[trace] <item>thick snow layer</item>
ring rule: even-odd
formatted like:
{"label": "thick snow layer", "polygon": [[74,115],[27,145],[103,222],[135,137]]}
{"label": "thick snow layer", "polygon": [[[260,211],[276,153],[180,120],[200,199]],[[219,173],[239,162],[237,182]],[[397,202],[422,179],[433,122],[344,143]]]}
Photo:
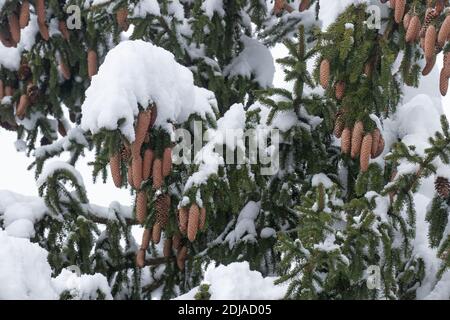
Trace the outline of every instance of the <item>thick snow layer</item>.
{"label": "thick snow layer", "polygon": [[[287,285],[275,285],[274,282],[277,278],[273,277],[268,277],[264,278],[259,272],[250,270],[248,262],[231,263],[227,266],[221,265],[217,267],[211,266],[207,268],[203,282],[210,285],[209,291],[212,300],[277,300],[283,298],[287,289]],[[187,293],[176,298],[176,300],[192,300],[200,288],[196,287]]]}
{"label": "thick snow layer", "polygon": [[36,182],[38,187],[42,186],[47,180],[47,179],[55,173],[55,171],[64,170],[68,171],[69,172],[74,176],[76,180],[75,182],[82,187],[84,187],[84,184],[83,179],[81,175],[71,164],[61,161],[55,161],[51,162],[46,162],[44,166],[41,174]]}
{"label": "thick snow layer", "polygon": [[274,60],[270,51],[270,50],[257,40],[246,36],[242,36],[241,40],[244,46],[243,51],[231,61],[230,65],[224,68],[224,75],[232,77],[239,76],[250,78],[253,76],[255,81],[262,87],[271,87],[274,79],[275,69]]}
{"label": "thick snow layer", "polygon": [[[97,75],[93,77],[91,85],[86,92],[86,99],[82,106],[82,129],[96,133],[103,129],[114,130],[118,128],[129,141],[134,141],[135,133],[133,123],[139,111],[138,104],[145,108],[154,102],[158,109],[158,117],[155,125],[165,126],[167,121],[178,122],[188,118],[190,114],[197,113],[204,118],[207,113],[214,117],[214,110],[210,103],[213,94],[204,89],[200,90],[193,84],[193,76],[190,70],[179,64],[175,60],[173,54],[152,44],[139,40],[134,41],[124,41],[108,52],[104,62],[100,67]],[[119,127],[118,123],[121,119],[125,120]],[[209,106],[206,111],[205,106]]]}
{"label": "thick snow layer", "polygon": [[256,233],[255,221],[260,211],[261,206],[260,202],[249,201],[243,208],[239,214],[235,228],[226,236],[225,241],[229,243],[230,250],[238,241],[248,241],[252,242],[256,241],[257,231]]}
{"label": "thick snow layer", "polygon": [[223,7],[223,0],[204,0],[201,6],[201,8],[210,19],[213,17],[214,13],[216,13],[221,17],[225,16],[225,11]]}
{"label": "thick snow layer", "polygon": [[133,17],[136,18],[145,18],[147,14],[158,16],[160,16],[161,15],[159,3],[155,0],[142,0],[138,2],[134,8],[133,13]]}

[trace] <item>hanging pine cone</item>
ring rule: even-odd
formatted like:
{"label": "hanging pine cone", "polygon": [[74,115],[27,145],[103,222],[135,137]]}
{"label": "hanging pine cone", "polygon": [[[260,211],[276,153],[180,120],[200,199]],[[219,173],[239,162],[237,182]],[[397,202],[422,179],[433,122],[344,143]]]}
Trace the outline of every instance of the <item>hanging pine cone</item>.
{"label": "hanging pine cone", "polygon": [[435,10],[432,8],[427,8],[425,16],[424,23],[421,29],[419,36],[422,38],[426,37],[425,36],[426,31],[428,27],[438,15],[437,15]]}
{"label": "hanging pine cone", "polygon": [[150,109],[146,109],[146,110],[139,112],[136,123],[135,134],[135,140],[132,145],[132,153],[135,154],[140,153],[140,150],[148,131],[151,119],[151,111]]}
{"label": "hanging pine cone", "polygon": [[161,236],[161,226],[157,223],[156,222],[153,226],[152,231],[152,241],[156,244],[158,244],[160,242]]}
{"label": "hanging pine cone", "polygon": [[69,67],[61,60],[59,64],[59,69],[62,75],[65,80],[69,80],[71,77],[71,72]]}
{"label": "hanging pine cone", "polygon": [[66,24],[64,20],[60,20],[58,23],[58,29],[61,33],[62,37],[67,41],[69,41],[70,38],[70,34]]}
{"label": "hanging pine cone", "polygon": [[153,150],[149,149],[146,149],[144,153],[143,166],[143,178],[144,180],[148,180],[151,175],[152,166],[154,154]]}
{"label": "hanging pine cone", "polygon": [[117,188],[120,188],[122,184],[121,167],[121,157],[120,153],[116,153],[110,157],[110,168],[111,174],[114,184]]}
{"label": "hanging pine cone", "polygon": [[273,11],[274,15],[279,16],[283,12],[285,4],[285,0],[275,0]]}
{"label": "hanging pine cone", "polygon": [[443,71],[446,77],[449,78],[450,76],[450,52],[445,52],[443,55]]}
{"label": "hanging pine cone", "polygon": [[377,127],[372,133],[372,143],[371,154],[372,158],[376,158],[377,157],[376,155],[378,150],[379,142],[380,144],[381,133],[379,129]]}
{"label": "hanging pine cone", "polygon": [[192,204],[189,210],[189,214],[187,230],[187,234],[188,238],[191,242],[195,241],[199,226],[199,216],[200,212],[199,208],[197,204]]}
{"label": "hanging pine cone", "polygon": [[323,59],[320,65],[320,84],[324,90],[328,88],[330,73],[330,63],[328,59]]}
{"label": "hanging pine cone", "polygon": [[335,121],[334,132],[334,134],[336,138],[341,138],[344,129],[345,123],[342,115],[338,115]]}
{"label": "hanging pine cone", "polygon": [[128,12],[127,8],[123,7],[121,8],[119,8],[116,12],[116,17],[117,23],[119,27],[122,31],[127,31],[129,27],[128,18]]}
{"label": "hanging pine cone", "polygon": [[373,158],[377,158],[378,157],[383,153],[385,146],[385,142],[383,136],[380,136],[380,137],[377,150],[373,157]]}
{"label": "hanging pine cone", "polygon": [[200,208],[199,225],[199,230],[204,230],[206,223],[206,208],[202,207],[203,208]]}
{"label": "hanging pine cone", "polygon": [[161,159],[158,158],[154,160],[153,165],[152,171],[153,183],[153,189],[157,190],[160,188],[161,188],[163,182],[162,169],[162,163]]}
{"label": "hanging pine cone", "polygon": [[370,78],[372,76],[373,68],[374,68],[373,61],[369,61],[365,64],[364,69],[364,73],[366,76],[366,77]]}
{"label": "hanging pine cone", "polygon": [[435,26],[431,24],[427,29],[425,36],[424,51],[424,53],[426,61],[427,61],[431,60],[434,56],[436,51],[435,49],[436,39],[436,30]]}
{"label": "hanging pine cone", "polygon": [[437,38],[437,43],[440,48],[444,47],[445,43],[450,35],[450,15],[447,15],[440,28]]}
{"label": "hanging pine cone", "polygon": [[400,23],[401,23],[405,13],[406,0],[396,0],[395,3],[395,10],[394,14],[395,22],[399,24]]}
{"label": "hanging pine cone", "polygon": [[425,66],[423,70],[422,71],[422,75],[425,76],[429,74],[433,69],[436,61],[436,55],[434,54],[432,58],[428,60],[427,61]]}
{"label": "hanging pine cone", "polygon": [[67,131],[65,127],[63,122],[60,120],[58,120],[58,133],[63,137],[67,136]]}
{"label": "hanging pine cone", "polygon": [[166,226],[168,222],[169,217],[170,201],[170,196],[167,194],[163,194],[158,196],[155,202],[156,216],[156,223],[160,225],[163,230]]}
{"label": "hanging pine cone", "polygon": [[172,166],[172,150],[170,147],[166,147],[163,154],[162,165],[162,173],[164,178],[171,174]]}
{"label": "hanging pine cone", "polygon": [[364,130],[364,126],[362,122],[361,121],[357,121],[354,126],[352,134],[351,145],[351,156],[352,158],[356,158],[360,153],[362,140],[363,140]]}
{"label": "hanging pine cone", "polygon": [[13,96],[14,94],[14,90],[12,86],[8,85],[6,85],[4,91],[5,96]]}
{"label": "hanging pine cone", "polygon": [[152,128],[154,125],[156,121],[157,117],[157,108],[155,104],[151,105],[153,106],[149,106],[149,108],[151,111],[151,120],[149,126],[149,128]]}
{"label": "hanging pine cone", "polygon": [[13,42],[14,42],[16,46],[20,41],[21,37],[21,31],[19,23],[19,18],[17,14],[15,13],[13,13],[8,16],[8,18],[9,28]]}
{"label": "hanging pine cone", "polygon": [[187,248],[188,247],[184,246],[178,251],[177,256],[177,265],[180,271],[184,270],[185,266],[185,262],[187,257]]}
{"label": "hanging pine cone", "polygon": [[421,25],[419,17],[416,15],[414,15],[410,20],[405,38],[406,42],[411,43],[411,42],[415,42],[419,36]]}
{"label": "hanging pine cone", "polygon": [[46,17],[45,4],[45,0],[35,0],[35,10],[37,15],[38,21],[38,23],[46,23]]}
{"label": "hanging pine cone", "polygon": [[87,56],[88,74],[88,75],[91,80],[93,76],[97,74],[98,68],[97,54],[95,50],[89,48]]}
{"label": "hanging pine cone", "polygon": [[137,192],[136,201],[136,219],[139,224],[143,224],[145,222],[147,215],[147,194],[145,191],[141,190],[142,191]]}
{"label": "hanging pine cone", "polygon": [[449,79],[446,75],[444,71],[444,69],[442,69],[440,73],[440,77],[439,86],[441,95],[444,96],[447,94],[448,86],[449,83]]}
{"label": "hanging pine cone", "polygon": [[181,246],[181,238],[180,234],[176,233],[178,234],[173,235],[172,240],[172,246],[173,250],[179,250]]}
{"label": "hanging pine cone", "polygon": [[143,233],[141,245],[141,249],[147,250],[148,249],[151,237],[151,229],[146,228]]}
{"label": "hanging pine cone", "polygon": [[301,0],[299,7],[299,11],[302,12],[309,8],[310,4],[310,0]]}
{"label": "hanging pine cone", "polygon": [[16,115],[17,117],[22,120],[25,117],[27,109],[30,103],[29,104],[29,99],[27,95],[26,94],[22,94],[24,95],[21,95],[18,105],[17,104]]}
{"label": "hanging pine cone", "polygon": [[164,242],[163,252],[163,256],[167,258],[171,256],[172,256],[172,242],[170,238],[166,238]]}
{"label": "hanging pine cone", "polygon": [[140,189],[143,179],[143,169],[142,158],[139,153],[138,155],[133,155],[132,160],[132,178],[133,184],[132,184],[135,189]]}
{"label": "hanging pine cone", "polygon": [[143,268],[145,265],[145,257],[146,253],[145,250],[141,249],[140,248],[137,252],[136,257],[136,266],[139,268]]}
{"label": "hanging pine cone", "polygon": [[347,154],[350,152],[351,146],[351,139],[352,141],[351,133],[351,129],[347,127],[348,128],[344,128],[344,129],[341,136],[341,151],[343,154]]}
{"label": "hanging pine cone", "polygon": [[338,81],[335,87],[335,95],[337,100],[342,100],[342,99],[344,96],[345,92],[345,88],[346,86],[344,81]]}
{"label": "hanging pine cone", "polygon": [[395,4],[396,4],[395,0],[389,0],[389,4],[390,8],[395,9]]}
{"label": "hanging pine cone", "polygon": [[369,162],[371,156],[372,144],[372,135],[370,134],[366,134],[363,139],[361,148],[360,163],[360,168],[361,172],[365,172],[368,170]]}
{"label": "hanging pine cone", "polygon": [[184,234],[187,232],[188,221],[188,217],[189,217],[188,211],[186,208],[182,207],[183,208],[180,208],[178,213],[179,227],[181,233]]}
{"label": "hanging pine cone", "polygon": [[121,149],[121,156],[122,160],[124,163],[128,163],[131,158],[131,151],[129,145],[123,145]]}
{"label": "hanging pine cone", "polygon": [[408,30],[409,25],[411,21],[412,16],[411,15],[409,12],[407,13],[406,13],[403,19],[403,26],[405,30]]}
{"label": "hanging pine cone", "polygon": [[450,195],[450,183],[448,179],[444,177],[440,177],[438,176],[435,181],[435,189],[440,198],[447,199]]}
{"label": "hanging pine cone", "polygon": [[28,25],[30,17],[30,5],[28,0],[23,0],[20,8],[19,21],[19,25],[21,29],[26,27]]}

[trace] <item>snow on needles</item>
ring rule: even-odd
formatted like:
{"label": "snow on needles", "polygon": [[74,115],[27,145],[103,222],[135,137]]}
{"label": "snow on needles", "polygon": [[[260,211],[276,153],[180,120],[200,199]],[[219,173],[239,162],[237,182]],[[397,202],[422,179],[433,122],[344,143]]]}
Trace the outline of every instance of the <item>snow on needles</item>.
{"label": "snow on needles", "polygon": [[[139,111],[138,105],[146,109],[152,102],[157,105],[158,111],[157,126],[165,127],[168,121],[176,123],[187,119],[191,114],[195,113],[205,119],[208,113],[213,119],[216,104],[213,93],[207,90],[196,87],[193,82],[193,76],[190,70],[176,62],[172,53],[154,45],[140,40],[122,42],[108,53],[97,75],[93,77],[91,85],[86,92],[86,99],[82,106],[82,128],[95,134],[102,129],[113,130],[119,129],[130,142],[134,141],[135,135],[133,123]],[[121,119],[125,120],[119,127],[118,123]]]}

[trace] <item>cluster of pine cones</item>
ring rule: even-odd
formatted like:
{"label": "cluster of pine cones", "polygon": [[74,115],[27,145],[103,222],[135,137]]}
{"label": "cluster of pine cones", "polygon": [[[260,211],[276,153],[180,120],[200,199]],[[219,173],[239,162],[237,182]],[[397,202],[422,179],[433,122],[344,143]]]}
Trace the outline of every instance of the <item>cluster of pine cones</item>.
{"label": "cluster of pine cones", "polygon": [[[423,23],[413,7],[406,13],[406,0],[391,0],[390,4],[394,11],[395,22],[399,24],[403,22],[403,26],[406,31],[405,42],[412,43],[419,41],[420,45],[424,52],[424,56],[426,61],[426,65],[422,71],[422,75],[425,76],[431,72],[436,62],[436,55],[443,50],[444,46],[450,38],[450,16],[447,11],[445,19],[439,19],[445,8],[448,4],[448,0],[437,0],[434,7],[429,6],[426,11]],[[444,52],[444,59],[443,67],[440,73],[440,79],[439,88],[442,96],[447,94],[450,75],[450,52]]]}
{"label": "cluster of pine cones", "polygon": [[[282,11],[286,11],[290,13],[294,11],[294,8],[285,1],[287,0],[275,0],[273,11],[273,15],[279,16],[284,12]],[[298,12],[302,12],[309,8],[311,0],[302,0],[299,5]]]}

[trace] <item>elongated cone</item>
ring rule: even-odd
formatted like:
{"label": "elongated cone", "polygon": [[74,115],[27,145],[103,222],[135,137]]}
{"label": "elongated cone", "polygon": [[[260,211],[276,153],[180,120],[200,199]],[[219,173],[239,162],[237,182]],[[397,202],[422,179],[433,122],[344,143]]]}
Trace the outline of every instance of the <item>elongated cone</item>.
{"label": "elongated cone", "polygon": [[415,42],[419,35],[421,27],[421,23],[419,17],[416,15],[414,15],[410,20],[407,30],[405,38],[406,42],[411,43],[411,42]]}
{"label": "elongated cone", "polygon": [[187,248],[188,247],[184,246],[178,251],[177,256],[177,265],[180,271],[184,270],[185,266],[185,262],[187,257]]}
{"label": "elongated cone", "polygon": [[389,0],[389,4],[392,9],[395,9],[396,5],[396,1],[394,0]]}
{"label": "elongated cone", "polygon": [[35,0],[35,8],[39,24],[45,24],[46,22],[46,16],[45,5],[45,1],[43,0]]}
{"label": "elongated cone", "polygon": [[171,172],[172,168],[172,150],[170,147],[166,147],[163,154],[162,171],[163,177],[167,177]]}
{"label": "elongated cone", "polygon": [[336,85],[335,90],[336,99],[341,101],[344,96],[345,92],[345,88],[346,86],[344,81],[338,81]]}
{"label": "elongated cone", "polygon": [[199,225],[199,230],[204,230],[206,223],[206,208],[202,207],[203,208],[200,208]]}
{"label": "elongated cone", "polygon": [[330,73],[330,63],[328,59],[323,59],[320,65],[320,86],[321,84],[322,88],[326,89],[328,88]]}
{"label": "elongated cone", "polygon": [[132,167],[133,183],[133,187],[136,189],[140,189],[143,179],[143,172],[142,157],[138,154],[139,155],[134,155],[132,159]]}
{"label": "elongated cone", "polygon": [[371,61],[369,61],[365,64],[364,69],[364,74],[369,78],[370,78],[373,72],[373,62]]}
{"label": "elongated cone", "polygon": [[152,167],[154,154],[153,150],[149,149],[146,149],[144,153],[143,166],[143,180],[148,180],[151,174]]}
{"label": "elongated cone", "polygon": [[365,172],[368,170],[369,162],[371,156],[372,142],[372,135],[370,134],[366,134],[363,139],[361,148],[360,163],[360,168],[361,172]]}
{"label": "elongated cone", "polygon": [[157,117],[157,109],[156,105],[154,105],[150,108],[149,106],[149,108],[151,111],[151,119],[149,127],[151,128],[155,124]]}
{"label": "elongated cone", "polygon": [[403,19],[403,25],[405,30],[408,30],[409,25],[411,21],[412,16],[411,15],[410,13],[406,13]]}
{"label": "elongated cone", "polygon": [[117,188],[120,188],[122,184],[121,167],[121,157],[120,153],[116,153],[116,154],[111,156],[110,159],[110,168],[111,174],[114,184]]}
{"label": "elongated cone", "polygon": [[88,66],[88,75],[90,79],[95,75],[97,74],[98,68],[97,54],[95,50],[89,48],[87,56]]}
{"label": "elongated cone", "polygon": [[20,119],[23,119],[25,116],[27,109],[29,105],[29,99],[27,95],[26,94],[22,94],[24,95],[21,95],[17,108],[16,112],[16,116]]}
{"label": "elongated cone", "polygon": [[12,41],[11,35],[9,31],[9,28],[6,28],[3,30],[0,29],[0,40],[4,46],[8,48],[14,46],[13,39]]}
{"label": "elongated cone", "polygon": [[450,15],[447,15],[442,24],[439,31],[437,38],[437,43],[440,48],[444,47],[445,43],[450,35]]}
{"label": "elongated cone", "polygon": [[161,236],[161,226],[157,223],[156,222],[153,226],[152,231],[152,241],[156,244],[158,244],[160,242]]}
{"label": "elongated cone", "polygon": [[146,228],[143,233],[142,239],[141,246],[142,249],[146,250],[148,249],[152,234],[151,229],[147,228]]}
{"label": "elongated cone", "polygon": [[140,248],[137,252],[136,257],[136,266],[139,268],[143,268],[145,265],[145,257],[146,253],[145,250],[141,249]]}
{"label": "elongated cone", "polygon": [[19,18],[17,14],[13,13],[8,16],[8,19],[9,27],[12,39],[16,45],[17,44],[20,42],[21,35],[21,31],[19,23]]}
{"label": "elongated cone", "polygon": [[67,136],[67,131],[65,127],[63,122],[59,120],[58,121],[58,131],[60,135],[64,137]]}
{"label": "elongated cone", "polygon": [[173,250],[179,250],[181,246],[181,238],[180,234],[176,233],[177,234],[173,235],[172,240],[172,246]]}
{"label": "elongated cone", "polygon": [[166,257],[166,258],[171,256],[172,254],[172,242],[171,238],[166,238],[164,242],[163,252],[163,256]]}
{"label": "elongated cone", "polygon": [[162,160],[158,158],[153,161],[152,175],[153,179],[153,189],[157,190],[157,189],[161,188],[163,182],[162,169]]}
{"label": "elongated cone", "polygon": [[148,131],[151,120],[151,115],[152,111],[150,109],[146,109],[146,110],[139,112],[136,123],[135,133],[135,141],[133,142],[132,149],[133,154],[138,153],[139,153]]}
{"label": "elongated cone", "polygon": [[28,25],[30,17],[30,5],[28,0],[23,0],[20,8],[19,19],[19,25],[21,29],[24,28]]}
{"label": "elongated cone", "polygon": [[122,31],[127,31],[129,27],[128,18],[128,12],[127,8],[123,7],[121,8],[119,8],[116,12],[116,17],[117,23],[119,27]]}
{"label": "elongated cone", "polygon": [[7,85],[8,86],[5,86],[4,92],[5,96],[12,96],[14,94],[14,90],[11,86]]}
{"label": "elongated cone", "polygon": [[160,225],[163,230],[166,226],[168,222],[169,217],[170,201],[170,196],[167,194],[162,194],[157,197],[155,203],[156,219],[156,223]]}
{"label": "elongated cone", "polygon": [[351,149],[351,156],[352,158],[356,158],[360,153],[362,140],[363,140],[364,130],[364,126],[362,122],[361,121],[357,121],[354,126],[352,134]]}
{"label": "elongated cone", "polygon": [[49,32],[49,30],[47,25],[44,21],[43,23],[38,22],[39,31],[42,38],[46,41],[48,41],[50,37]]}
{"label": "elongated cone", "polygon": [[435,65],[436,61],[436,55],[433,55],[433,57],[427,61],[425,66],[423,70],[422,71],[422,75],[425,76],[429,74],[433,69]]}
{"label": "elongated cone", "polygon": [[432,59],[435,54],[436,50],[435,51],[436,39],[436,29],[434,25],[430,25],[427,29],[425,37],[424,49],[424,53],[426,61],[428,61]]}
{"label": "elongated cone", "polygon": [[446,75],[443,69],[442,69],[440,73],[440,77],[439,86],[441,95],[444,96],[447,94],[448,86],[449,82],[449,78]]}
{"label": "elongated cone", "polygon": [[68,41],[70,38],[70,34],[66,24],[64,20],[60,20],[58,24],[58,28],[61,33],[63,38]]}
{"label": "elongated cone", "polygon": [[281,14],[283,12],[285,4],[285,0],[275,0],[273,11],[273,13],[277,16]]}
{"label": "elongated cone", "polygon": [[449,78],[450,76],[450,52],[445,52],[443,55],[443,71],[446,77]]}
{"label": "elongated cone", "polygon": [[65,80],[69,80],[71,77],[71,72],[69,67],[61,60],[59,64],[59,69],[62,75]]}
{"label": "elongated cone", "polygon": [[396,0],[395,3],[395,10],[394,14],[395,22],[397,23],[401,23],[405,13],[405,10],[406,0]]}
{"label": "elongated cone", "polygon": [[147,216],[147,194],[145,191],[141,190],[142,191],[137,192],[136,201],[136,219],[139,224],[143,224],[144,223]]}
{"label": "elongated cone", "polygon": [[341,140],[341,151],[343,154],[347,154],[350,152],[351,146],[351,129],[347,127],[342,131]]}
{"label": "elongated cone", "polygon": [[379,141],[381,137],[381,133],[379,129],[377,127],[372,133],[372,143],[371,154],[372,158],[376,158],[376,156],[378,149]]}
{"label": "elongated cone", "polygon": [[198,231],[199,223],[199,218],[200,212],[199,208],[196,204],[192,204],[189,210],[189,214],[187,232],[188,239],[192,242],[195,241],[196,236]]}
{"label": "elongated cone", "polygon": [[334,134],[336,138],[341,138],[342,133],[344,129],[345,124],[342,118],[342,116],[338,116],[335,121]]}
{"label": "elongated cone", "polygon": [[183,207],[181,208],[180,208],[178,213],[179,223],[179,229],[182,234],[185,234],[187,231],[188,222],[189,214],[187,209]]}
{"label": "elongated cone", "polygon": [[128,164],[127,173],[127,181],[129,185],[133,187],[133,180],[132,165],[130,164]]}
{"label": "elongated cone", "polygon": [[384,151],[385,143],[383,136],[381,136],[379,142],[378,148],[376,154],[375,153],[374,158],[376,158],[380,156],[383,152]]}
{"label": "elongated cone", "polygon": [[302,0],[299,6],[299,12],[302,12],[306,10],[310,5],[310,0]]}
{"label": "elongated cone", "polygon": [[2,80],[0,80],[0,100],[2,100],[5,95],[4,90],[4,85]]}

